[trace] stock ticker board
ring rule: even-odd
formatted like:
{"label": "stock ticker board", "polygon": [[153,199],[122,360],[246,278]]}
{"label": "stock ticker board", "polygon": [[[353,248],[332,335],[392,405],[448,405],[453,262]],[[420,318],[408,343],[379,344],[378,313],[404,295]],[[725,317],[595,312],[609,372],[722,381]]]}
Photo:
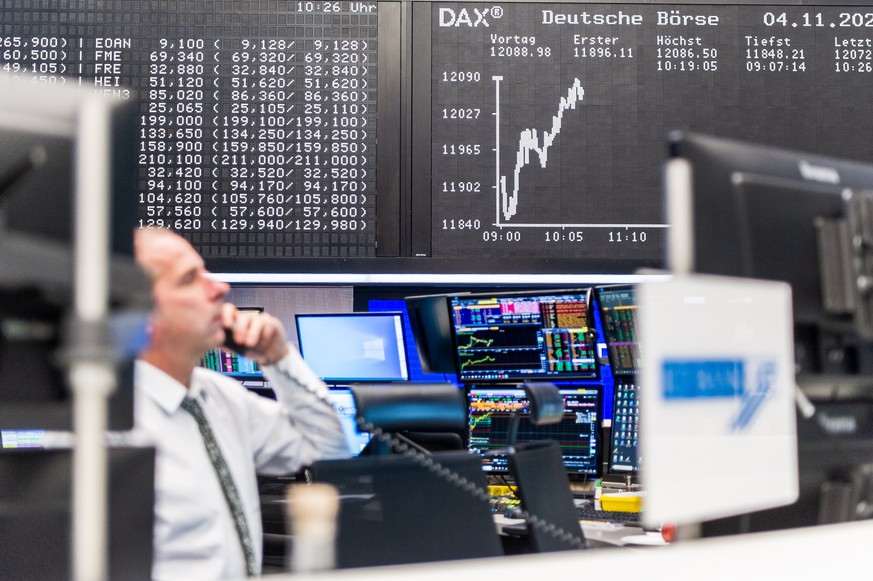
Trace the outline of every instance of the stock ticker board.
{"label": "stock ticker board", "polygon": [[13,2],[2,11],[2,59],[8,73],[47,84],[92,81],[97,91],[139,99],[140,178],[138,227],[168,227],[186,235],[205,256],[273,257],[278,256],[367,256],[375,253],[376,116],[378,7],[374,2],[241,2],[229,1],[151,2],[110,1],[97,3],[73,0],[61,8],[38,8],[27,2]]}
{"label": "stock ticker board", "polygon": [[410,258],[399,271],[438,258],[445,273],[457,259],[473,260],[483,269],[536,272],[539,265],[579,272],[579,265],[614,263],[628,267],[657,264],[664,256],[665,223],[662,178],[668,132],[681,129],[863,161],[873,160],[873,7],[860,5],[474,2],[308,2],[208,0],[135,2],[71,0],[51,7],[22,0],[0,0],[0,68],[19,80],[40,85],[93,82],[96,90],[139,100],[139,226],[166,226],[186,235],[207,258],[241,258],[253,263],[282,259]]}

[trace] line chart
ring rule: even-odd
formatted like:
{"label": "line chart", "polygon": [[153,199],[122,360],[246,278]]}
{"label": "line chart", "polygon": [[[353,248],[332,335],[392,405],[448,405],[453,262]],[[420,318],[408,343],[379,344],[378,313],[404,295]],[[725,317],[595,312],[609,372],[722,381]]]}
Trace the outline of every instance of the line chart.
{"label": "line chart", "polygon": [[541,145],[536,128],[525,129],[521,132],[513,175],[513,188],[511,196],[506,191],[506,175],[501,175],[500,162],[500,85],[503,76],[493,76],[496,97],[495,110],[496,140],[495,145],[496,159],[495,166],[497,178],[498,200],[498,210],[496,223],[499,224],[501,213],[507,221],[516,215],[520,180],[520,175],[522,168],[529,164],[531,152],[535,152],[538,156],[541,167],[546,168],[548,151],[556,137],[560,132],[565,111],[576,108],[576,103],[582,101],[584,97],[584,90],[579,79],[575,79],[572,87],[568,89],[567,97],[561,97],[557,114],[552,119],[552,130],[544,132]]}
{"label": "line chart", "polygon": [[[495,89],[495,110],[493,114],[495,118],[495,183],[494,188],[496,195],[495,221],[493,225],[497,227],[528,228],[623,228],[630,225],[623,223],[519,223],[509,221],[517,214],[521,187],[521,171],[531,163],[532,154],[536,154],[540,167],[547,168],[548,153],[561,131],[564,117],[567,112],[577,109],[577,104],[583,103],[585,91],[579,78],[575,78],[565,95],[559,98],[557,111],[552,117],[550,129],[542,132],[542,140],[537,128],[525,128],[520,132],[514,167],[512,171],[512,187],[510,192],[507,186],[507,176],[502,174],[500,154],[501,144],[500,137],[501,117],[500,84],[505,78],[501,75],[493,75],[492,79]],[[634,224],[634,227],[665,229],[668,224],[658,223]]]}

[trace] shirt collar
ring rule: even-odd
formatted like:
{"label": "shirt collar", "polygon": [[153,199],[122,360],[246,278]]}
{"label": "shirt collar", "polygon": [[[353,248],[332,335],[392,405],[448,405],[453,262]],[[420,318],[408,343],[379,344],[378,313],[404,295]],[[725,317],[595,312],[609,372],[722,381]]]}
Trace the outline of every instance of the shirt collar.
{"label": "shirt collar", "polygon": [[194,381],[190,390],[166,373],[153,365],[142,360],[135,360],[135,374],[134,383],[137,390],[145,394],[151,399],[169,415],[174,414],[180,407],[185,397],[197,398],[201,390],[199,385]]}

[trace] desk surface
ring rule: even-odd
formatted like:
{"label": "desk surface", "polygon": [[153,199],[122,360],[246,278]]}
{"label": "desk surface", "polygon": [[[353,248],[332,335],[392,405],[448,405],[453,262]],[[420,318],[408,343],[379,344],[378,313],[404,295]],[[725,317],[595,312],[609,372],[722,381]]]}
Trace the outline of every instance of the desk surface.
{"label": "desk surface", "polygon": [[[602,522],[598,523],[587,521],[581,521],[582,527],[587,543],[593,548],[601,546],[667,546],[658,533],[647,534],[640,527],[631,527],[613,523]],[[524,523],[523,519],[512,519],[497,513],[494,517],[498,532],[502,533],[504,526]]]}
{"label": "desk surface", "polygon": [[788,572],[803,571],[803,579],[848,577],[866,569],[870,542],[873,537],[873,521],[860,522],[681,542],[658,550],[595,550],[511,556],[475,560],[327,572],[314,575],[279,575],[267,577],[273,581],[405,581],[413,578],[417,581],[438,581],[486,576],[507,581],[553,578],[564,578],[568,572],[577,572],[592,578],[620,575],[640,579],[669,578],[673,581],[735,581],[743,578],[750,579],[781,578]]}

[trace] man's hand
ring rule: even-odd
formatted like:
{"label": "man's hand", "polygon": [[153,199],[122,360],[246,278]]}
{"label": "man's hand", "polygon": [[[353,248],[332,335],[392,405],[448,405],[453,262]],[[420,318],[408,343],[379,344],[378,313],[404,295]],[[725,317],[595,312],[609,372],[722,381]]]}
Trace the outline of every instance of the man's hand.
{"label": "man's hand", "polygon": [[242,347],[241,355],[252,359],[261,365],[271,365],[276,363],[288,353],[287,339],[284,328],[278,319],[268,314],[238,310],[233,304],[225,303],[222,308],[222,324],[230,333],[235,343]]}

